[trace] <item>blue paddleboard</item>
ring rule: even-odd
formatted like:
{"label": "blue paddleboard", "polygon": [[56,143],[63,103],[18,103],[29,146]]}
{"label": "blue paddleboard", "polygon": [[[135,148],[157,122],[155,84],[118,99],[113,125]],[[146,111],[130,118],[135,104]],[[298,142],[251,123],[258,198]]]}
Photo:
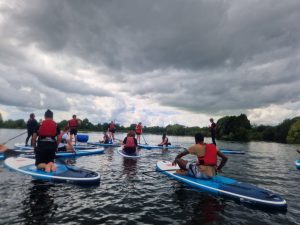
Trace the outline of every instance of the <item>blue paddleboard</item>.
{"label": "blue paddleboard", "polygon": [[[91,149],[87,150],[78,150],[75,152],[66,152],[68,151],[62,152],[56,152],[56,158],[71,157],[75,157],[91,155],[98,154],[104,154],[104,149]],[[29,151],[19,150],[14,150],[17,152],[24,153],[24,157],[34,158],[35,156],[33,150]]]}
{"label": "blue paddleboard", "polygon": [[27,175],[31,175],[35,179],[44,180],[56,182],[67,182],[81,184],[96,184],[100,182],[100,174],[95,172],[79,168],[74,166],[70,166],[56,162],[57,171],[48,173],[43,170],[36,168],[35,164],[35,160],[30,158],[14,157],[10,157],[5,160],[4,163],[10,169]]}
{"label": "blue paddleboard", "polygon": [[140,154],[138,153],[133,154],[129,154],[125,152],[124,152],[122,148],[120,148],[116,151],[122,156],[128,158],[140,158]]}
{"label": "blue paddleboard", "polygon": [[4,159],[4,154],[2,153],[0,153],[0,160],[3,159]]}
{"label": "blue paddleboard", "polygon": [[295,161],[295,165],[297,169],[300,169],[300,159],[299,159]]}
{"label": "blue paddleboard", "polygon": [[[31,150],[31,152],[34,148],[31,146],[25,146],[25,145],[20,143],[16,143],[14,146],[15,149],[17,150],[21,150],[26,151]],[[73,147],[77,150],[85,150],[96,149],[99,147],[87,145],[73,145]]]}
{"label": "blue paddleboard", "polygon": [[164,146],[152,145],[142,144],[138,144],[138,147],[141,148],[148,150],[157,149],[179,149],[183,147],[179,145],[172,145]]}
{"label": "blue paddleboard", "polygon": [[227,154],[245,154],[245,152],[244,151],[234,150],[233,150],[221,148],[219,149],[222,153]]}
{"label": "blue paddleboard", "polygon": [[98,142],[88,142],[86,143],[93,146],[97,146],[110,147],[119,147],[122,145],[118,142],[107,144],[102,143]]}
{"label": "blue paddleboard", "polygon": [[[249,204],[254,205],[258,207],[281,210],[287,210],[287,204],[285,200],[280,196],[272,192],[247,183],[239,182],[233,179],[228,178],[218,175],[211,179],[199,179],[188,176],[176,174],[175,170],[180,168],[177,166],[172,166],[172,163],[167,161],[157,161],[157,170],[173,178],[196,188],[221,196],[236,200],[240,202]],[[173,171],[166,171],[171,170]]]}

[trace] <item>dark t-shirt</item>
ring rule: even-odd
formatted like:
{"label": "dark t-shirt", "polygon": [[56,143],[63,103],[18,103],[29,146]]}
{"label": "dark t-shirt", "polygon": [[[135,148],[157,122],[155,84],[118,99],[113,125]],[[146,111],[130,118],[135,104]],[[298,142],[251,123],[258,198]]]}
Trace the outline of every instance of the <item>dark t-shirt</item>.
{"label": "dark t-shirt", "polygon": [[32,133],[37,131],[38,125],[38,124],[37,120],[33,119],[29,119],[27,122],[27,131]]}
{"label": "dark t-shirt", "polygon": [[217,127],[216,123],[213,122],[211,125],[210,129],[212,134],[215,134],[216,133],[216,129]]}

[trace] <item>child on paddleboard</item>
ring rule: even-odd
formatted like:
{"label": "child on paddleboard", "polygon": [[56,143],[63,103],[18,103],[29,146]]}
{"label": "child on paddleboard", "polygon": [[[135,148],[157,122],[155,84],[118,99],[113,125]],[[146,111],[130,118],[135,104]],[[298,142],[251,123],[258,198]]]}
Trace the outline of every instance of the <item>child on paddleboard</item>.
{"label": "child on paddleboard", "polygon": [[127,136],[123,141],[123,151],[127,154],[136,154],[138,144],[137,143],[137,139],[135,137],[135,131],[132,130],[128,132]]}
{"label": "child on paddleboard", "polygon": [[162,141],[159,145],[158,143],[158,146],[163,146],[168,147],[166,146],[171,145],[171,143],[170,143],[166,134],[167,133],[163,133],[162,137]]}
{"label": "child on paddleboard", "polygon": [[64,151],[75,152],[74,146],[73,145],[71,141],[71,138],[68,133],[69,133],[70,129],[69,126],[65,126],[63,130],[58,136],[57,140],[58,146],[57,150],[60,151]]}
{"label": "child on paddleboard", "polygon": [[[195,144],[189,148],[182,152],[177,155],[172,165],[178,164],[181,170],[175,171],[178,173],[191,176],[196,178],[205,179],[209,179],[216,175],[216,171],[220,171],[225,164],[228,159],[223,153],[218,150],[214,144],[208,144],[204,143],[204,136],[200,133],[195,134]],[[184,156],[190,154],[197,156],[197,163],[191,163],[185,160],[181,159]],[[217,156],[221,157],[221,162],[217,168]]]}
{"label": "child on paddleboard", "polygon": [[[53,119],[53,113],[52,111],[48,109],[45,113],[44,117],[45,117],[37,131],[38,140],[37,141],[37,145],[35,149],[35,165],[40,169],[44,169],[46,173],[47,172],[56,171],[56,168],[54,162],[55,155],[57,148],[57,143],[56,138],[60,133],[59,127],[58,127],[56,123]],[[35,136],[34,141],[34,143],[36,138]]]}

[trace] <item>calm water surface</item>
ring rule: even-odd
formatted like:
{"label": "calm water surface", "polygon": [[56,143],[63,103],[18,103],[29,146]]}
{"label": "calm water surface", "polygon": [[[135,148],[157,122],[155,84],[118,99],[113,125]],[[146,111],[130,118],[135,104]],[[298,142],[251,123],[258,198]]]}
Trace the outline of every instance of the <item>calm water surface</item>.
{"label": "calm water surface", "polygon": [[[101,182],[99,186],[83,187],[70,184],[57,184],[35,181],[29,176],[7,170],[3,164],[3,160],[0,160],[0,224],[7,224],[105,224],[256,224],[300,224],[300,204],[299,181],[300,171],[296,170],[293,163],[300,155],[294,151],[300,146],[260,142],[241,143],[225,142],[217,141],[220,147],[246,151],[246,155],[229,155],[229,160],[223,171],[223,175],[256,185],[282,195],[288,201],[288,209],[286,213],[264,211],[247,207],[247,206],[194,189],[169,178],[159,173],[142,174],[146,171],[155,170],[156,162],[160,160],[173,160],[180,150],[172,150],[164,152],[160,150],[141,150],[142,157],[138,159],[123,159],[114,148],[108,148],[103,155],[89,156],[66,160],[71,164],[101,173]],[[0,143],[25,131],[0,129]],[[192,137],[171,137],[170,141],[174,144],[191,145],[194,141]],[[162,136],[145,134],[144,137],[149,144],[156,144],[160,142]],[[15,142],[24,142],[25,135],[10,142],[7,146],[12,147]],[[90,141],[97,141],[101,134],[89,133]],[[122,140],[125,135],[117,132],[116,137]]]}

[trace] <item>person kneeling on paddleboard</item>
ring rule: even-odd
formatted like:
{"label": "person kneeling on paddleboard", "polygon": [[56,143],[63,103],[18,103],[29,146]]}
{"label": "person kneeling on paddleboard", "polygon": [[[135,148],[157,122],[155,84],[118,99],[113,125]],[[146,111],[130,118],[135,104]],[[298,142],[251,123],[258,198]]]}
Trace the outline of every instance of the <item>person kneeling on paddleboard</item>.
{"label": "person kneeling on paddleboard", "polygon": [[75,150],[73,144],[72,144],[70,136],[69,137],[68,133],[70,130],[71,129],[67,126],[65,126],[63,131],[59,134],[57,140],[58,146],[57,150],[60,151],[64,151],[75,152]]}
{"label": "person kneeling on paddleboard", "polygon": [[171,145],[171,143],[170,143],[166,134],[167,133],[163,133],[162,137],[162,141],[159,145],[158,143],[158,146],[165,146],[168,147],[166,146]]}
{"label": "person kneeling on paddleboard", "polygon": [[53,121],[53,112],[48,109],[45,113],[45,120],[43,120],[39,128],[38,129],[37,134],[38,136],[37,145],[35,149],[35,160],[36,158],[35,165],[36,165],[38,169],[44,169],[46,173],[47,172],[56,171],[56,168],[54,164],[54,160],[57,147],[57,142],[55,138],[60,132],[60,131],[55,121]]}
{"label": "person kneeling on paddleboard", "polygon": [[[204,136],[200,133],[195,134],[195,142],[196,144],[187,149],[179,154],[178,154],[173,163],[173,165],[178,164],[181,170],[176,171],[176,173],[187,175],[198,178],[203,179],[209,179],[216,175],[216,170],[221,172],[222,167],[225,165],[228,159],[223,153],[218,150],[214,144],[208,144],[204,143]],[[181,159],[184,156],[189,154],[196,155],[197,157],[197,163],[191,163],[185,160]],[[221,157],[222,160],[219,166],[217,168],[217,156]]]}
{"label": "person kneeling on paddleboard", "polygon": [[112,143],[112,142],[109,137],[106,131],[104,131],[103,134],[103,140],[98,142],[101,142],[99,143],[107,144]]}
{"label": "person kneeling on paddleboard", "polygon": [[137,139],[135,137],[135,132],[133,131],[129,131],[127,135],[123,141],[123,151],[128,154],[136,154],[137,146],[138,146],[137,141]]}

